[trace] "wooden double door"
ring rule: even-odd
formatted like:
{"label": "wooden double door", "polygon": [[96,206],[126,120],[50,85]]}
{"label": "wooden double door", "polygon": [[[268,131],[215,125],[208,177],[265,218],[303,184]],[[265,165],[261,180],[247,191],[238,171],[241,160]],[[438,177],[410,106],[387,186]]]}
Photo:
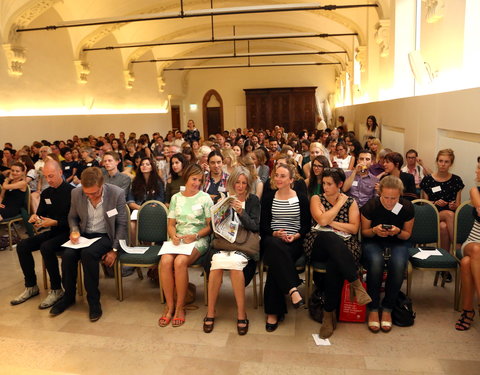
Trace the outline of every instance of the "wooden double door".
{"label": "wooden double door", "polygon": [[249,128],[262,129],[271,129],[277,125],[284,127],[287,132],[298,132],[304,129],[313,130],[316,126],[316,104],[315,95],[316,87],[293,87],[290,88],[244,89],[246,96],[247,125]]}

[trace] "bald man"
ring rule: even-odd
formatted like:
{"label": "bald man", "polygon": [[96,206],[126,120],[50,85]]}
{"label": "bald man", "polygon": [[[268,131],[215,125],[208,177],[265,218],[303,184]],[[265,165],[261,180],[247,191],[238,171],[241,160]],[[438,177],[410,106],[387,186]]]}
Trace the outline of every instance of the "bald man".
{"label": "bald man", "polygon": [[44,309],[51,307],[63,296],[63,291],[56,252],[62,250],[61,245],[69,239],[68,215],[70,208],[72,186],[63,181],[61,165],[53,160],[47,160],[43,168],[43,172],[49,186],[40,196],[40,203],[36,214],[31,215],[29,222],[34,224],[37,229],[44,228],[51,228],[33,237],[22,240],[17,246],[17,253],[24,276],[26,289],[21,294],[11,301],[11,305],[18,305],[39,294],[39,290],[36,279],[34,259],[32,255],[33,251],[40,250],[50,278],[51,288],[46,298],[40,303],[39,308]]}

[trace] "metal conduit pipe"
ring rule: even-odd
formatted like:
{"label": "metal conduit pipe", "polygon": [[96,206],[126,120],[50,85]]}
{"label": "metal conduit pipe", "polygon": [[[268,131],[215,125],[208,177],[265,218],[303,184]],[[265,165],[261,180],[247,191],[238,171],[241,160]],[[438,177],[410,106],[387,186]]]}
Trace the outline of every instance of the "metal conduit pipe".
{"label": "metal conduit pipe", "polygon": [[258,64],[233,65],[197,66],[175,68],[166,68],[162,71],[174,71],[195,70],[219,69],[240,68],[246,68],[269,67],[275,67],[298,66],[305,66],[328,65],[341,65],[341,62],[322,63],[308,62],[300,62],[296,63]]}
{"label": "metal conduit pipe", "polygon": [[152,63],[157,62],[178,61],[199,60],[216,59],[220,59],[248,57],[260,57],[283,56],[288,56],[311,55],[316,55],[335,54],[348,53],[345,51],[300,51],[294,52],[288,51],[284,52],[279,50],[279,52],[263,53],[264,52],[254,53],[235,53],[227,55],[215,55],[197,56],[174,58],[161,58],[146,60],[134,60],[130,63]]}
{"label": "metal conduit pipe", "polygon": [[160,13],[147,14],[125,17],[112,17],[71,21],[63,22],[56,25],[52,25],[33,28],[19,28],[15,32],[24,32],[48,30],[54,30],[64,28],[105,25],[106,24],[139,22],[157,20],[214,16],[248,14],[261,13],[284,12],[314,10],[332,10],[365,7],[378,7],[378,4],[362,4],[340,5],[328,5],[322,6],[316,3],[285,4],[258,6],[232,7],[213,9],[206,9],[186,11],[183,10],[183,1],[181,1],[181,11]]}
{"label": "metal conduit pipe", "polygon": [[187,44],[208,43],[217,42],[240,41],[284,39],[305,38],[323,38],[345,36],[355,36],[359,33],[337,33],[333,34],[321,33],[298,33],[296,34],[277,34],[255,35],[223,37],[187,40],[169,41],[150,43],[137,43],[121,44],[114,46],[84,48],[83,51],[94,51],[109,50],[129,48],[152,47],[158,46],[177,45]]}

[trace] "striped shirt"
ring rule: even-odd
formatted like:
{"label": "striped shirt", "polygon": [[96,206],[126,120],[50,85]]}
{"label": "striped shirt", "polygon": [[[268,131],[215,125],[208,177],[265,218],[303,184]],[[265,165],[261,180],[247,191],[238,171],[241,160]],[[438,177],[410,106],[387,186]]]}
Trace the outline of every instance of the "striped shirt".
{"label": "striped shirt", "polygon": [[300,221],[300,207],[298,197],[294,197],[286,200],[273,199],[272,208],[272,217],[271,228],[273,231],[277,231],[283,229],[285,230],[287,234],[291,235],[295,234],[299,232],[301,226]]}

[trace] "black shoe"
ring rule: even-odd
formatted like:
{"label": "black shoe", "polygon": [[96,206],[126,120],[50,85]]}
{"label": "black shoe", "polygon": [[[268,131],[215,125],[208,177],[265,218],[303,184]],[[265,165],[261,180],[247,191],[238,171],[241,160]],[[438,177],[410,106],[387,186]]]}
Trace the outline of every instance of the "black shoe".
{"label": "black shoe", "polygon": [[452,274],[451,273],[447,271],[443,271],[442,273],[442,277],[446,283],[451,283],[453,280]]}
{"label": "black shoe", "polygon": [[[297,303],[293,303],[293,301],[292,300],[292,304],[295,309],[297,309],[302,306],[306,304],[305,303],[303,299],[302,297]],[[301,298],[300,291],[299,293],[298,289],[295,289],[291,291],[289,295],[290,297],[291,298],[294,293],[298,293],[300,296]]]}
{"label": "black shoe", "polygon": [[[247,334],[249,326],[249,320],[247,319],[237,319],[237,329],[238,335],[242,336]],[[239,326],[239,324],[246,324],[243,327]],[[278,327],[278,323],[277,321],[277,325]]]}
{"label": "black shoe", "polygon": [[284,319],[284,315],[279,315],[277,318],[277,322],[275,323],[268,323],[267,321],[265,327],[267,332],[274,332],[278,327],[279,323],[283,321]]}
{"label": "black shoe", "polygon": [[61,298],[50,310],[50,315],[55,316],[62,314],[66,309],[75,304],[75,300],[71,301],[65,300],[65,298]]}
{"label": "black shoe", "polygon": [[96,304],[89,307],[89,318],[91,322],[95,322],[99,320],[101,317],[103,313],[100,304]]}
{"label": "black shoe", "polygon": [[[203,327],[203,331],[206,333],[210,333],[212,332],[214,328],[214,324],[215,318],[213,317],[207,317],[207,315],[204,319]],[[210,323],[212,324],[207,324],[207,322]]]}

